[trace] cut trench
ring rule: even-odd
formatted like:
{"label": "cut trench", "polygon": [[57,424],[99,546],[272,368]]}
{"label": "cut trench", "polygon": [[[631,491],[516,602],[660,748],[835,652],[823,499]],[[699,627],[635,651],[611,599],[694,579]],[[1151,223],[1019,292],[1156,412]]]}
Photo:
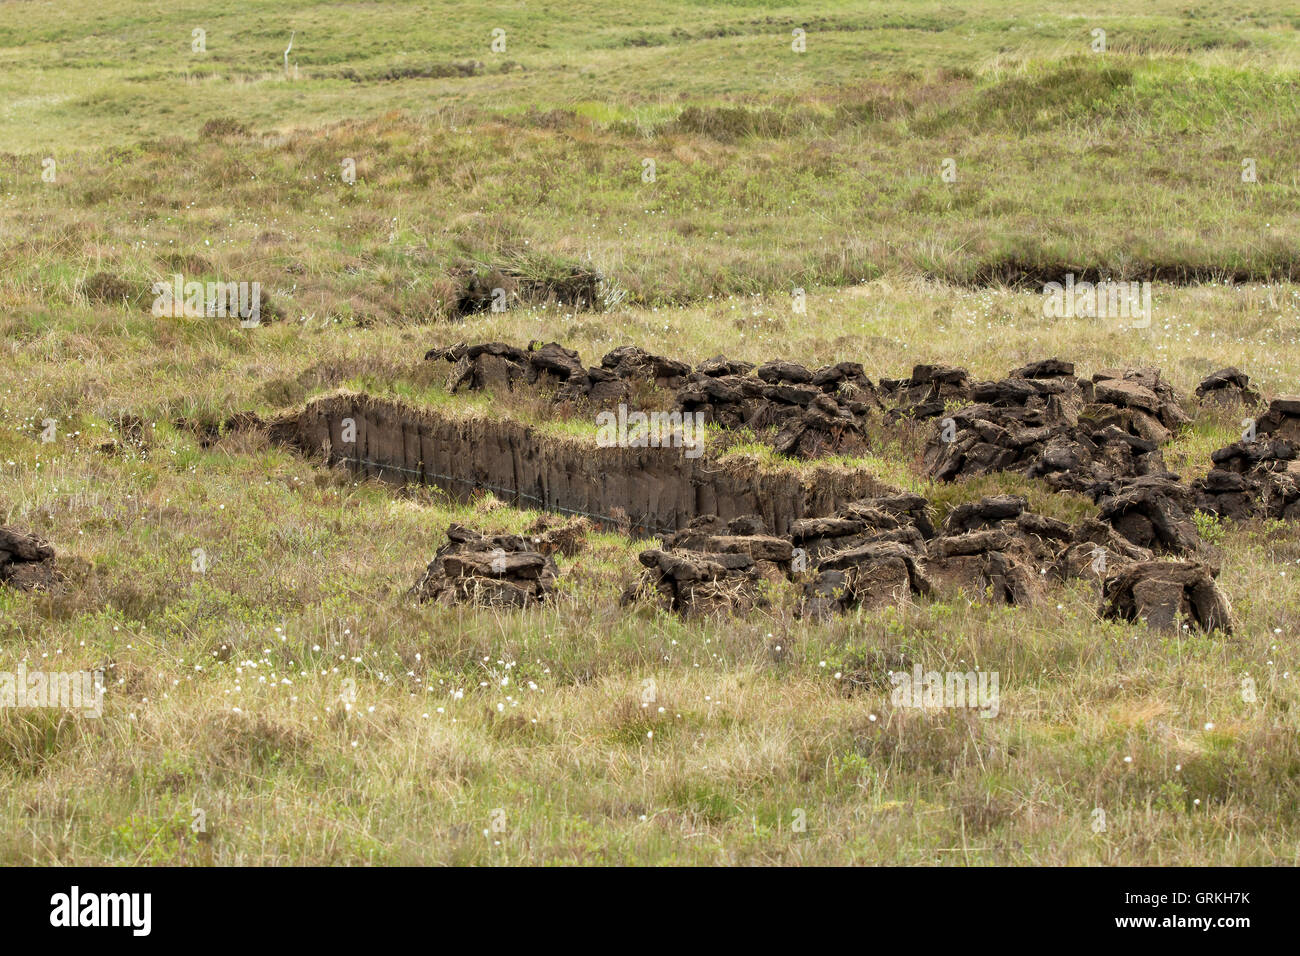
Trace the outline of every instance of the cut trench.
{"label": "cut trench", "polygon": [[1288,255],[1264,262],[1233,266],[1179,262],[1156,262],[1112,267],[1075,264],[1057,261],[1032,262],[1012,258],[983,263],[967,276],[943,271],[925,271],[927,278],[975,289],[1010,287],[1020,291],[1043,292],[1045,285],[1054,282],[1064,284],[1068,276],[1073,276],[1075,283],[1117,281],[1158,283],[1174,287],[1190,287],[1204,285],[1291,282],[1300,274],[1300,258]]}
{"label": "cut trench", "polygon": [[[681,448],[603,448],[586,441],[542,434],[535,428],[512,420],[464,419],[363,394],[341,393],[312,401],[300,413],[285,415],[270,425],[271,439],[310,455],[322,455],[329,466],[344,462],[354,473],[399,484],[418,483],[439,487],[457,501],[468,501],[477,491],[488,490],[515,506],[585,516],[609,528],[644,534],[665,534],[684,528],[692,518],[715,514],[724,520],[757,514],[774,533],[785,534],[794,520],[828,515],[858,499],[897,492],[866,471],[826,466],[802,469],[765,467],[743,457],[722,463],[706,457],[687,458]],[[347,419],[355,429],[355,442],[342,441]]]}

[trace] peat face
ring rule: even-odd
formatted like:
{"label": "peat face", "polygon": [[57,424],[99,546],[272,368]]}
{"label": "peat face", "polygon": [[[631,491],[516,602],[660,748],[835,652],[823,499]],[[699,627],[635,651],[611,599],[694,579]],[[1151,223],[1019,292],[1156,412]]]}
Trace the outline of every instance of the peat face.
{"label": "peat face", "polygon": [[331,466],[342,462],[359,474],[397,483],[415,482],[438,486],[459,501],[485,489],[519,507],[584,515],[604,526],[648,534],[663,534],[682,529],[696,516],[715,515],[724,520],[755,514],[778,535],[800,518],[830,514],[855,500],[893,491],[867,472],[831,467],[808,469],[765,469],[743,458],[721,463],[707,457],[688,457],[682,448],[602,448],[591,442],[542,434],[529,425],[507,420],[463,420],[389,400],[356,394],[339,394],[314,401],[301,412],[276,421],[269,430],[272,438],[311,455],[321,454]]}

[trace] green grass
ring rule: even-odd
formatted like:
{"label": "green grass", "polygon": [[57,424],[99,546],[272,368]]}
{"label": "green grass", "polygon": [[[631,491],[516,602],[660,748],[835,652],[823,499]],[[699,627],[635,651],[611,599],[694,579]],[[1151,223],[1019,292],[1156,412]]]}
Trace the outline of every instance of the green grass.
{"label": "green grass", "polygon": [[[1088,27],[1072,15],[1009,8],[993,23],[937,5],[912,17],[882,16],[878,4],[820,19],[809,11],[680,8],[659,13],[684,34],[661,46],[625,46],[602,33],[632,32],[614,17],[577,8],[524,32],[518,56],[539,58],[524,72],[340,83],[323,64],[383,61],[385,48],[410,46],[408,5],[387,3],[357,12],[372,36],[312,33],[336,8],[283,12],[285,32],[302,25],[298,54],[319,65],[295,81],[274,75],[281,43],[269,21],[249,33],[202,7],[142,13],[125,5],[86,42],[71,14],[36,42],[0,50],[15,97],[0,123],[12,153],[0,159],[4,207],[14,230],[0,246],[7,294],[29,309],[69,304],[86,276],[103,269],[143,290],[164,275],[260,280],[295,317],[315,323],[432,320],[448,314],[453,263],[514,264],[545,272],[570,263],[596,266],[634,304],[678,305],[723,295],[840,286],[902,271],[962,283],[1052,276],[1069,271],[1167,278],[1294,279],[1298,192],[1291,151],[1300,126],[1293,19],[1283,11],[1234,20],[1194,17],[1176,4],[1141,20],[1098,11],[1111,36],[1106,54],[1090,53]],[[498,17],[490,8],[429,35],[434,57],[471,56]],[[158,70],[160,58],[193,64],[185,43],[169,54],[165,36],[188,38],[191,23],[212,19],[208,80]],[[27,74],[34,47],[59,58],[60,91],[93,82],[94,96],[22,97],[51,83]],[[799,55],[782,39],[785,23],[808,22],[813,46]],[[1166,36],[1167,48],[1147,49],[1136,37]],[[56,161],[55,182],[39,178],[46,158]],[[355,161],[356,183],[343,182],[343,160]],[[1177,40],[1191,19],[1202,40]],[[1246,159],[1255,162],[1256,182],[1241,182]],[[654,182],[642,181],[645,160],[655,162]],[[951,158],[957,181],[940,176]]]}
{"label": "green grass", "polygon": [[[791,588],[745,618],[690,622],[618,602],[646,543],[603,532],[567,559],[554,605],[521,613],[411,606],[406,597],[453,522],[520,533],[537,518],[486,496],[466,506],[435,490],[356,482],[238,431],[202,448],[195,430],[246,410],[269,416],[342,387],[467,415],[512,415],[555,435],[589,439],[594,421],[549,418],[537,397],[446,393],[447,363],[423,363],[425,350],[462,341],[561,341],[591,363],[625,342],[684,359],[860,361],[871,378],[903,377],[916,362],[960,363],[981,379],[1054,354],[1097,369],[1153,363],[1186,395],[1207,372],[1234,363],[1271,397],[1300,382],[1296,143],[1300,133],[1296,13],[1280,1],[1237,12],[1167,0],[1077,8],[1058,3],[580,3],[546,8],[450,3],[180,5],[116,0],[94,6],[0,3],[0,220],[0,524],[33,529],[56,546],[71,583],[55,595],[0,591],[0,667],[105,668],[108,690],[102,719],[0,710],[0,862],[45,864],[516,863],[1296,864],[1300,730],[1293,634],[1300,623],[1300,536],[1290,523],[1200,524],[1224,554],[1221,581],[1239,622],[1233,637],[1157,633],[1098,619],[1098,594],[1082,583],[1052,590],[1041,607],[1012,609],[944,597],[817,624],[794,619]],[[1092,504],[1009,474],[935,487],[918,460],[926,428],[879,424],[864,456],[830,461],[930,497],[936,515],[983,494],[1024,493],[1036,511],[1077,522]],[[190,279],[259,281],[281,316],[253,330],[218,319],[168,319],[86,294],[85,280],[104,272],[140,296],[175,271]],[[544,278],[575,265],[602,271],[616,303],[604,312],[533,306],[451,320],[461,270],[507,266]],[[1064,271],[1156,278],[1151,329],[1045,317],[1036,282]],[[1003,691],[999,718],[891,707],[887,672],[920,663],[928,670],[997,670]],[[1191,476],[1240,431],[1240,414],[1205,412],[1165,450],[1170,467]],[[709,435],[725,453],[790,468],[753,436]],[[138,446],[115,425],[125,413],[147,424]],[[297,75],[286,80],[280,58],[292,30]],[[1093,26],[1107,30],[1107,53],[1089,52]],[[207,30],[207,54],[190,53],[192,29]],[[507,30],[507,53],[487,48],[495,26]],[[807,53],[790,51],[793,27],[807,30]],[[1242,159],[1255,158],[1258,182],[1241,182]]]}

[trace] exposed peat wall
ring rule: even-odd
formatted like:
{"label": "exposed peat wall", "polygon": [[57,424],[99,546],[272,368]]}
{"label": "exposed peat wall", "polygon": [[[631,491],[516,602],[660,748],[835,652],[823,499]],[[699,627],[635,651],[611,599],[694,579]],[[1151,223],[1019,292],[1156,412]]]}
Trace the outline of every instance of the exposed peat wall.
{"label": "exposed peat wall", "polygon": [[[781,535],[798,518],[828,515],[852,501],[896,491],[866,472],[833,467],[771,469],[741,458],[719,464],[706,455],[688,459],[681,448],[601,448],[591,442],[548,435],[517,421],[455,418],[433,410],[360,394],[341,393],[315,400],[298,414],[284,417],[271,424],[271,439],[294,447],[310,456],[322,456],[331,466],[343,461],[358,474],[400,484],[414,482],[437,486],[461,502],[485,488],[515,506],[588,516],[610,528],[620,525],[625,514],[633,532],[664,533],[682,529],[693,517],[716,514],[724,520],[753,513],[762,517],[768,528]],[[344,421],[352,419],[356,441],[344,443]]]}

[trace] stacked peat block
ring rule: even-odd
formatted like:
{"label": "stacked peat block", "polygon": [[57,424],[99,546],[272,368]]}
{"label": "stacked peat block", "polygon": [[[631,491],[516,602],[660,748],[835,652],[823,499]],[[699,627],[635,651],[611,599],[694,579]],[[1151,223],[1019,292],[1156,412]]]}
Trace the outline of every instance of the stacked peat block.
{"label": "stacked peat block", "polygon": [[1206,477],[1193,484],[1197,508],[1223,517],[1241,520],[1253,517],[1281,519],[1300,519],[1300,464],[1297,453],[1300,449],[1300,396],[1282,396],[1270,402],[1268,410],[1255,421],[1254,435],[1215,451],[1211,456],[1213,467]]}
{"label": "stacked peat block", "polygon": [[[1079,410],[1073,435],[1056,445],[1029,474],[1044,477],[1053,488],[1081,491],[1101,502],[1105,497],[1120,494],[1132,486],[1163,489],[1165,496],[1175,496],[1181,501],[1181,492],[1174,489],[1179,477],[1166,471],[1160,447],[1172,437],[1174,431],[1190,422],[1171,386],[1163,381],[1159,369],[1145,368],[1094,374],[1087,403]],[[1069,467],[1076,459],[1082,468]]]}
{"label": "stacked peat block", "polygon": [[1166,472],[1160,445],[1189,420],[1173,390],[1153,367],[1096,374],[1089,381],[1073,377],[1073,366],[1059,360],[1045,360],[1017,370],[1002,382],[974,383],[969,391],[977,403],[957,411],[926,447],[925,458],[931,474],[941,480],[1008,469],[1043,480],[1053,489],[1087,493],[1100,507],[1102,520],[1117,528],[1132,544],[1155,551],[1178,554],[1205,550],[1191,518],[1196,503],[1177,475]]}
{"label": "stacked peat block", "polygon": [[934,418],[943,414],[948,403],[970,401],[969,376],[965,369],[940,364],[920,364],[913,367],[911,378],[898,380],[882,379],[879,384],[880,396],[892,406],[890,418],[908,417],[918,419]]}
{"label": "stacked peat block", "polygon": [[542,513],[526,533],[529,541],[533,548],[543,555],[559,554],[569,557],[576,555],[586,545],[586,536],[595,528],[591,520],[583,516],[575,516],[568,519],[562,519],[551,513]]}
{"label": "stacked peat block", "polygon": [[454,366],[446,384],[449,390],[487,389],[506,393],[522,386],[550,388],[556,403],[585,403],[602,409],[631,402],[635,382],[673,392],[674,411],[702,414],[702,421],[728,428],[746,428],[774,432],[773,445],[778,453],[805,458],[834,453],[851,453],[864,450],[863,427],[868,414],[881,408],[875,387],[857,363],[844,362],[811,370],[791,362],[772,361],[758,367],[717,356],[695,367],[631,346],[622,346],[606,354],[598,367],[583,367],[579,354],[556,343],[532,344],[525,350],[499,342],[429,350],[425,360],[446,360]]}
{"label": "stacked peat block", "polygon": [[463,343],[444,349],[432,349],[425,354],[425,361],[444,359],[454,365],[445,383],[449,391],[455,392],[463,388],[504,392],[513,390],[517,383],[526,383],[529,379],[530,367],[525,350],[504,343],[491,342],[468,345]]}
{"label": "stacked peat block", "polygon": [[1153,630],[1176,631],[1181,619],[1206,631],[1218,630],[1230,634],[1233,628],[1230,604],[1215,583],[1216,570],[1198,561],[1150,561],[1130,564],[1104,582],[1102,613],[1104,617],[1127,621],[1144,620]]}
{"label": "stacked peat block", "polygon": [[604,300],[601,290],[604,277],[601,273],[578,266],[547,276],[535,276],[516,269],[497,268],[483,274],[477,267],[466,264],[452,269],[450,274],[461,284],[452,311],[455,316],[460,317],[491,310],[509,302],[534,303],[553,302],[566,305],[578,310],[592,310]]}
{"label": "stacked peat block", "polygon": [[[957,584],[968,589],[982,590],[1015,605],[1031,604],[1043,595],[1048,580],[1093,579],[1101,582],[1106,599],[1102,614],[1148,618],[1153,613],[1147,592],[1142,588],[1126,602],[1112,599],[1135,582],[1165,577],[1197,582],[1199,603],[1212,599],[1223,609],[1228,605],[1213,583],[1214,567],[1199,561],[1156,561],[1151,549],[1134,544],[1129,537],[1101,519],[1088,519],[1075,526],[1026,510],[1024,499],[1013,496],[995,496],[955,508],[944,522],[945,536],[930,542],[931,557],[925,568],[937,586]],[[1227,627],[1227,613],[1192,617],[1193,621],[1209,629]],[[1163,617],[1156,613],[1156,626],[1162,626]]]}
{"label": "stacked peat block", "polygon": [[1082,578],[1102,583],[1106,599],[1104,614],[1148,618],[1163,627],[1164,616],[1152,595],[1155,585],[1137,587],[1136,595],[1122,600],[1114,595],[1132,592],[1132,583],[1169,578],[1188,581],[1197,588],[1194,603],[1177,606],[1201,627],[1226,629],[1231,625],[1227,613],[1201,613],[1207,605],[1227,609],[1227,603],[1214,586],[1215,567],[1200,561],[1157,561],[1151,549],[1136,545],[1108,523],[1091,517],[1075,526],[1028,510],[1026,498],[1010,495],[990,496],[953,508],[937,533],[926,517],[927,502],[918,495],[903,495],[858,501],[830,517],[803,519],[792,526],[796,571],[802,561],[813,570],[804,583],[802,614],[818,618],[853,608],[905,603],[918,594],[985,595],[995,601],[1024,606],[1042,599],[1050,582]]}
{"label": "stacked peat block", "polygon": [[1036,602],[1044,592],[1043,574],[1062,546],[1072,539],[1069,525],[1049,517],[1028,512],[1026,498],[1011,495],[987,496],[954,508],[944,520],[941,535],[929,542],[925,567],[927,573],[941,590],[961,589],[969,593],[987,593],[996,601],[1017,605],[1028,605]]}
{"label": "stacked peat block", "polygon": [[796,547],[796,571],[812,570],[804,584],[802,613],[816,618],[854,607],[905,603],[914,594],[931,594],[931,587],[921,567],[927,539],[935,534],[927,513],[928,502],[917,494],[904,494],[860,500],[828,517],[802,519],[793,523],[790,534]]}
{"label": "stacked peat block", "polygon": [[0,526],[0,583],[19,590],[30,590],[47,588],[58,580],[54,548],[36,535]]}
{"label": "stacked peat block", "polygon": [[636,382],[648,383],[657,388],[675,390],[681,386],[691,369],[686,363],[650,353],[636,346],[620,346],[602,357],[601,366],[588,369],[590,384],[586,396],[593,406],[604,407],[629,401],[629,383]]}
{"label": "stacked peat block", "polygon": [[768,535],[762,520],[754,516],[744,516],[725,523],[715,516],[698,517],[666,541],[663,548],[648,549],[639,555],[639,562],[647,569],[638,583],[624,592],[623,603],[646,598],[657,602],[665,609],[688,615],[707,614],[730,611],[741,612],[767,604],[763,581],[778,583],[790,579],[793,546],[788,538]]}
{"label": "stacked peat block", "polygon": [[1212,554],[1212,550],[1201,538],[1192,516],[1197,508],[1193,490],[1180,482],[1177,475],[1165,473],[1126,479],[1095,487],[1094,491],[1099,507],[1099,519],[1111,526],[1130,542],[1159,554]]}
{"label": "stacked peat block", "polygon": [[921,557],[915,549],[897,541],[881,540],[866,543],[852,549],[827,556],[819,562],[813,579],[805,585],[802,614],[818,618],[834,612],[861,606],[870,608],[888,604],[907,603],[914,594],[929,595],[933,591],[921,565]]}
{"label": "stacked peat block", "polygon": [[1153,552],[1130,541],[1108,524],[1096,518],[1088,518],[1073,528],[1070,541],[1057,555],[1052,568],[1053,577],[1065,581],[1076,579],[1103,581],[1119,569],[1135,562],[1152,561]]}
{"label": "stacked peat block", "polygon": [[1162,377],[1159,369],[1151,367],[1100,372],[1093,375],[1093,400],[1098,407],[1089,417],[1095,427],[1114,426],[1158,444],[1168,441],[1175,430],[1189,423],[1191,419],[1183,409],[1177,393]]}
{"label": "stacked peat block", "polygon": [[1098,483],[1165,472],[1159,445],[1170,437],[1171,430],[1189,421],[1173,392],[1155,368],[1098,373],[1091,381],[1075,378],[1073,364],[1050,358],[1016,370],[1005,380],[971,384],[968,394],[974,403],[944,419],[924,451],[928,472],[938,480],[1009,470],[1044,479],[1054,488],[1090,492]]}
{"label": "stacked peat block", "polygon": [[1089,519],[1076,527],[1025,510],[1025,499],[1014,496],[994,496],[957,507],[944,521],[945,536],[930,541],[931,556],[924,568],[938,588],[956,584],[968,590],[983,591],[1014,605],[1031,604],[1043,595],[1048,575],[1055,579],[1092,578],[1102,582],[1102,616],[1126,620],[1142,619],[1155,629],[1169,629],[1182,620],[1206,630],[1232,631],[1231,607],[1215,583],[1217,565],[1201,560],[1156,560],[1151,550],[1134,544],[1128,536],[1100,519]]}
{"label": "stacked peat block", "polygon": [[544,601],[554,590],[558,572],[553,558],[538,551],[529,537],[515,535],[486,536],[458,524],[451,524],[447,531],[448,543],[439,548],[421,580],[413,587],[413,595],[420,601],[430,601],[445,605],[472,603],[487,606],[529,607]]}
{"label": "stacked peat block", "polygon": [[1198,401],[1203,405],[1215,405],[1227,408],[1242,406],[1249,407],[1256,405],[1261,401],[1261,394],[1250,386],[1249,376],[1234,367],[1228,367],[1212,373],[1200,382],[1195,391]]}
{"label": "stacked peat block", "polygon": [[652,354],[632,346],[625,346],[609,352],[598,367],[584,367],[578,353],[557,343],[532,343],[525,349],[497,342],[430,350],[425,356],[426,361],[442,359],[454,364],[446,385],[450,391],[486,389],[501,393],[525,386],[552,389],[556,403],[585,401],[602,409],[628,401],[631,381],[646,381],[658,387],[677,388],[691,369],[686,364]]}
{"label": "stacked peat block", "polygon": [[704,414],[704,420],[729,428],[747,427],[757,431],[776,430],[773,446],[777,453],[809,459],[827,453],[849,453],[864,449],[863,430],[866,415],[880,407],[874,387],[859,364],[846,362],[811,370],[794,363],[773,360],[755,368],[745,363],[735,363],[719,356],[701,363],[677,393],[677,408],[683,412]]}
{"label": "stacked peat block", "polygon": [[804,548],[814,571],[804,587],[804,613],[815,617],[860,606],[906,603],[913,595],[965,591],[968,595],[990,594],[995,600],[1027,605],[1044,590],[1040,578],[1062,548],[1074,540],[1069,525],[1027,511],[1025,499],[1014,496],[991,496],[953,509],[937,534],[928,517],[926,500],[917,495],[902,495],[858,501],[832,516],[800,520],[791,528],[795,545]]}
{"label": "stacked peat block", "polygon": [[923,549],[925,542],[935,534],[928,515],[928,502],[921,495],[906,493],[865,499],[851,503],[831,516],[799,519],[791,524],[792,541],[803,551],[810,565],[831,554],[849,550],[871,542],[890,541],[906,544],[917,549]]}
{"label": "stacked peat block", "polygon": [[[1075,526],[1029,510],[1023,496],[991,496],[953,508],[937,532],[927,516],[928,503],[918,495],[903,494],[856,501],[832,515],[795,521],[788,538],[770,535],[757,518],[745,517],[726,523],[715,517],[698,518],[659,548],[644,551],[639,558],[647,570],[639,582],[624,592],[624,601],[653,599],[664,609],[686,614],[741,612],[768,604],[765,583],[801,582],[800,616],[820,618],[854,609],[906,604],[919,595],[983,596],[1020,607],[1040,601],[1051,582],[1081,578],[1099,582],[1104,592],[1103,615],[1128,619],[1143,618],[1164,628],[1172,612],[1205,629],[1231,629],[1229,606],[1213,582],[1217,567],[1198,560],[1157,560],[1150,549],[1135,544],[1108,523],[1092,517]],[[1187,598],[1173,601],[1170,581],[1181,583]]]}

